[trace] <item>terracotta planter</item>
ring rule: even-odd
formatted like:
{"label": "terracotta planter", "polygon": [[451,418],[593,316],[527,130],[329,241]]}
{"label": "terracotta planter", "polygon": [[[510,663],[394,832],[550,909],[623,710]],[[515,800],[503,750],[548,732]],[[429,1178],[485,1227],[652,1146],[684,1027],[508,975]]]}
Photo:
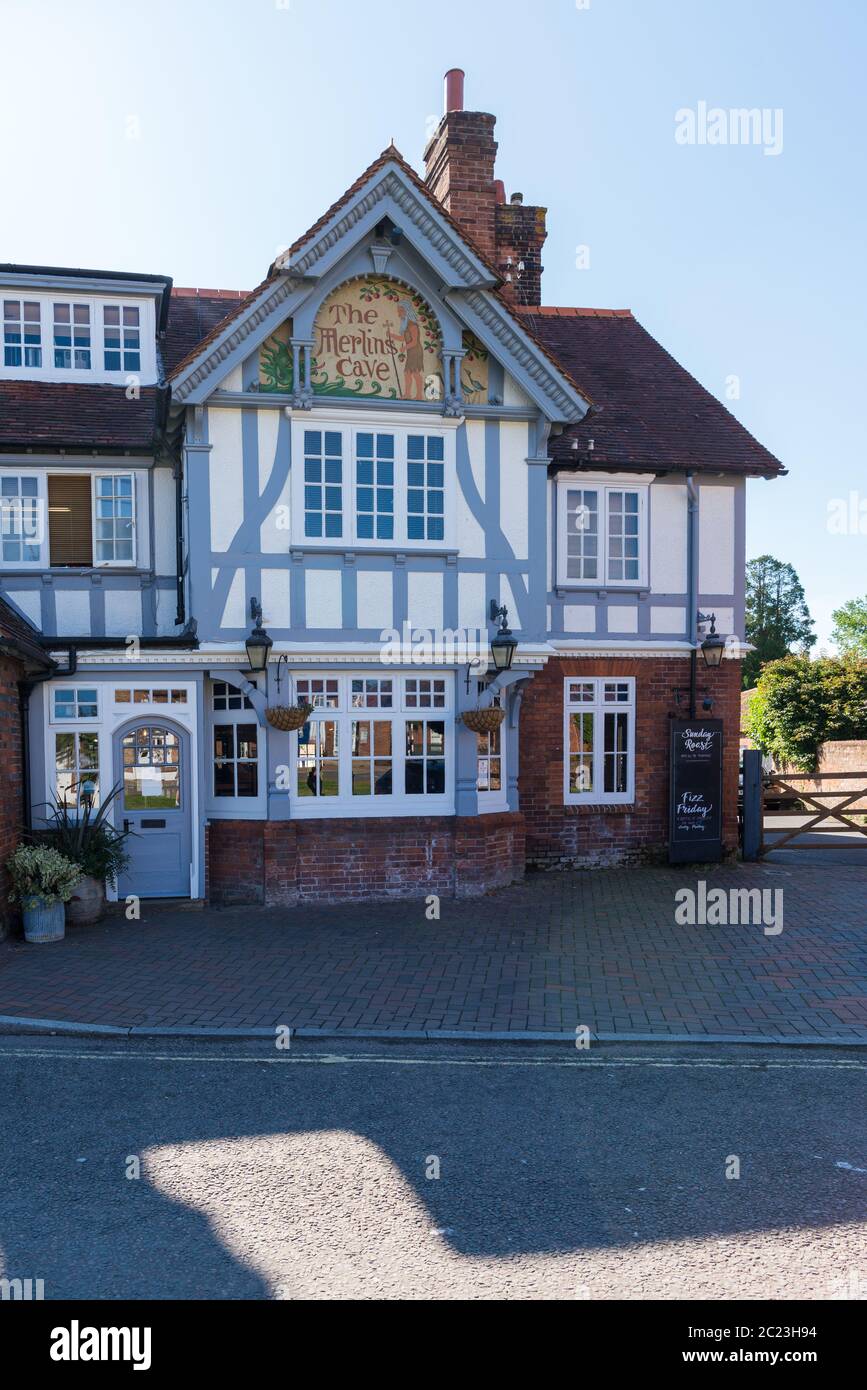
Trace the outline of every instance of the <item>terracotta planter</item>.
{"label": "terracotta planter", "polygon": [[84,926],[95,924],[103,916],[105,904],[105,890],[103,882],[91,877],[83,877],[77,885],[70,900],[66,903],[66,920],[69,925]]}
{"label": "terracotta planter", "polygon": [[65,934],[65,919],[64,904],[59,901],[34,896],[22,899],[21,903],[25,940],[30,943],[44,943],[62,940]]}
{"label": "terracotta planter", "polygon": [[485,734],[494,732],[499,728],[505,716],[505,710],[500,707],[493,706],[487,708],[464,711],[461,717],[465,726],[476,733]]}
{"label": "terracotta planter", "polygon": [[313,708],[309,703],[291,706],[277,706],[267,708],[265,712],[267,720],[272,727],[281,731],[292,731],[301,728],[308,720]]}

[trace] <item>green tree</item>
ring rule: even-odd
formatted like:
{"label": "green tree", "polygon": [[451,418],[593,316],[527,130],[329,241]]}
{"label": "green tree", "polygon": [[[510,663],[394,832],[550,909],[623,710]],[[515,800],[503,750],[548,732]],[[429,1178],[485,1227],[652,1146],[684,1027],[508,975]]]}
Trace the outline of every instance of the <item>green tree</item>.
{"label": "green tree", "polygon": [[867,658],[867,596],[861,598],[850,600],[832,613],[833,626],[832,639],[842,654]]}
{"label": "green tree", "polygon": [[756,684],[760,671],[767,662],[780,659],[795,649],[805,652],[816,643],[814,625],[807,606],[803,588],[793,567],[767,554],[748,561],[746,575],[746,639],[756,649],[746,655],[743,664],[743,687],[749,688]]}
{"label": "green tree", "polygon": [[867,738],[867,661],[850,658],[825,658],[814,661],[804,654],[790,654],[782,659],[768,663],[761,672],[746,718],[747,733],[763,752],[770,755],[777,766],[790,765],[807,772],[815,770],[820,746],[826,740]]}

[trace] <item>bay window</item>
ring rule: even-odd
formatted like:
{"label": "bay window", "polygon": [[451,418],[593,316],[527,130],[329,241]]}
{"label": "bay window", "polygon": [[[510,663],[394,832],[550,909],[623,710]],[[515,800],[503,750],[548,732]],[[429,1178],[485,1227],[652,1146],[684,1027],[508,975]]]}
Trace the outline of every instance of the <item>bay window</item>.
{"label": "bay window", "polygon": [[567,677],[565,681],[564,780],[564,799],[567,804],[614,804],[631,802],[634,798],[635,764],[635,678]]}
{"label": "bay window", "polygon": [[581,586],[604,588],[622,586],[643,586],[647,583],[648,525],[648,479],[625,479],[611,475],[608,479],[561,476],[557,480],[557,583],[566,587]]}
{"label": "bay window", "polygon": [[292,787],[296,800],[293,814],[344,816],[427,814],[452,811],[453,750],[452,677],[412,677],[395,674],[387,676],[353,675],[295,678],[295,701],[314,706],[309,719],[293,738],[295,771]]}
{"label": "bay window", "polygon": [[293,422],[293,457],[304,461],[293,471],[294,515],[304,519],[294,539],[299,544],[326,547],[330,541],[379,549],[406,545],[419,549],[454,545],[455,448],[453,428],[438,425],[434,428],[395,424],[378,415],[367,428],[350,427],[337,422],[315,428],[309,419]]}

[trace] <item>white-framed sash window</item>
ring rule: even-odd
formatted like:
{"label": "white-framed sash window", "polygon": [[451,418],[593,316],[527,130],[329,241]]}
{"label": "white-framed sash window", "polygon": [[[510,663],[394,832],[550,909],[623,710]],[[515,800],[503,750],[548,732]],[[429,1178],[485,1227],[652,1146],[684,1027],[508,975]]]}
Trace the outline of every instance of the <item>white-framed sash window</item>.
{"label": "white-framed sash window", "polygon": [[630,803],[634,800],[635,772],[635,680],[631,677],[566,677],[564,683],[564,799],[567,804],[607,804]]}

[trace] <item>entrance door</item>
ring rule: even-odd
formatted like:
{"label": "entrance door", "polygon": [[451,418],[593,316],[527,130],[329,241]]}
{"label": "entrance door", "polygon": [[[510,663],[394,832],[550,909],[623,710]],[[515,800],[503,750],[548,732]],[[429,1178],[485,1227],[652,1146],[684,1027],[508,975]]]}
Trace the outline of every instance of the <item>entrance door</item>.
{"label": "entrance door", "polygon": [[117,818],[118,827],[133,831],[126,843],[129,859],[129,867],[118,879],[119,898],[132,894],[142,897],[190,897],[191,823],[189,781],[188,735],[183,731],[166,723],[149,721],[121,731],[115,737],[115,767],[119,768],[122,781]]}

